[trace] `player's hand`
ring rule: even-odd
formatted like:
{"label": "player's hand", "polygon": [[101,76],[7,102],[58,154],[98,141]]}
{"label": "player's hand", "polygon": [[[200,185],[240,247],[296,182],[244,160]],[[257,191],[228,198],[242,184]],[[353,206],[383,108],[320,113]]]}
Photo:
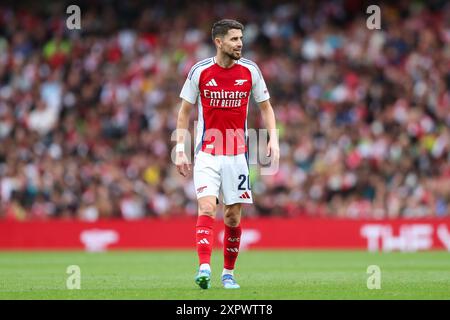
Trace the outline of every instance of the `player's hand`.
{"label": "player's hand", "polygon": [[186,152],[176,152],[176,157],[175,162],[178,172],[184,177],[186,177],[189,173],[191,170],[191,165],[185,153]]}
{"label": "player's hand", "polygon": [[280,150],[278,142],[274,140],[270,140],[267,146],[267,152],[266,156],[269,157],[271,157],[273,163],[277,163],[279,162],[280,154]]}

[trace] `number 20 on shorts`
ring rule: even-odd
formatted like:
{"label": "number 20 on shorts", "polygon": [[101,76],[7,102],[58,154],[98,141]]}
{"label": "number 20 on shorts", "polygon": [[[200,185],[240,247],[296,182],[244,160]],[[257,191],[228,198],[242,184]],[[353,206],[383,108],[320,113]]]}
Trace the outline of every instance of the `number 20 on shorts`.
{"label": "number 20 on shorts", "polygon": [[[238,185],[238,190],[251,190],[250,185],[250,180],[248,175],[241,174],[238,178],[239,178],[240,182],[239,187]],[[247,182],[247,189],[244,187],[246,180]]]}

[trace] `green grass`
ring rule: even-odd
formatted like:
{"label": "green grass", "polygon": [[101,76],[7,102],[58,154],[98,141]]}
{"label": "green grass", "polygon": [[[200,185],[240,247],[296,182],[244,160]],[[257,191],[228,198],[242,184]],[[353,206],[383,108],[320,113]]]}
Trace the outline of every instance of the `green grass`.
{"label": "green grass", "polygon": [[[62,252],[0,252],[0,299],[205,299],[260,299],[264,300],[275,299],[450,299],[450,252],[398,253],[371,253],[359,251],[245,251],[240,254],[235,275],[241,286],[241,290],[224,290],[220,285],[219,277],[221,272],[223,258],[220,251],[214,252],[212,260],[213,276],[212,288],[208,290],[200,290],[194,283],[197,259],[195,251],[118,251],[103,253]],[[68,265],[78,265],[81,269],[81,290],[67,290],[66,281],[69,276],[66,272]],[[369,290],[366,284],[369,276],[366,272],[368,265],[378,265],[381,269],[381,290]]]}

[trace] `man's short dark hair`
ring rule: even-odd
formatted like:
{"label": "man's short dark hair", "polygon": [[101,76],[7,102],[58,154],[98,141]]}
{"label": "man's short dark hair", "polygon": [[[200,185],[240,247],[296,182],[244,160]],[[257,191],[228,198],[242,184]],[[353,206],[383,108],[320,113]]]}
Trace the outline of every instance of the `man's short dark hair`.
{"label": "man's short dark hair", "polygon": [[230,29],[238,29],[242,31],[244,30],[244,25],[239,22],[235,20],[229,19],[224,19],[217,22],[215,22],[212,28],[212,36],[213,42],[216,37],[222,37],[226,35]]}

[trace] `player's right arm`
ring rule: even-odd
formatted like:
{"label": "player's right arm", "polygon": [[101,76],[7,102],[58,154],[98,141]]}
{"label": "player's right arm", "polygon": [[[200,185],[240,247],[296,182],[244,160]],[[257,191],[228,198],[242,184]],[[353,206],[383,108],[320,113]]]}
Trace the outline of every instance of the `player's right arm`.
{"label": "player's right arm", "polygon": [[194,105],[182,98],[181,106],[179,112],[178,111],[176,142],[177,140],[176,150],[175,163],[178,171],[182,176],[186,177],[191,170],[191,166],[185,152],[185,148],[186,136],[188,131],[189,121],[190,115]]}
{"label": "player's right arm", "polygon": [[199,96],[199,80],[201,67],[207,65],[208,61],[205,59],[192,67],[183,86],[180,94],[181,102],[181,106],[178,114],[177,125],[177,138],[176,155],[175,160],[178,171],[181,175],[186,177],[188,173],[191,169],[191,165],[186,155],[184,146],[187,138],[188,134],[188,130],[190,114]]}

